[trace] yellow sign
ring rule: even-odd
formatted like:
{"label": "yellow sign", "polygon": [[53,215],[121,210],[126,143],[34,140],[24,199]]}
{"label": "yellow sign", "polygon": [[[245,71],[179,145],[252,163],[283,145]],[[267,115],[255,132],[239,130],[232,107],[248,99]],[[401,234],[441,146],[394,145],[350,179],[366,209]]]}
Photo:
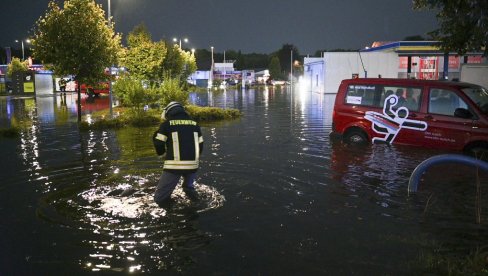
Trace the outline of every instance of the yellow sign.
{"label": "yellow sign", "polygon": [[34,93],[35,91],[34,86],[34,82],[24,82],[24,93]]}

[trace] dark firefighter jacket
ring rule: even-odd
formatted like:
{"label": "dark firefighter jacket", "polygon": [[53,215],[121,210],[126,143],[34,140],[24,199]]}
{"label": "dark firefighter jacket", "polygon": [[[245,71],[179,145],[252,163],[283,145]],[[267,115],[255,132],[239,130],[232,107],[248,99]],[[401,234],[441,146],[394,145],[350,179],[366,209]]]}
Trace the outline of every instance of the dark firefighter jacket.
{"label": "dark firefighter jacket", "polygon": [[185,112],[183,108],[174,108],[170,114],[167,114],[167,120],[163,122],[153,136],[153,143],[157,153],[160,156],[166,153],[163,170],[178,173],[196,172],[199,166],[199,158],[203,148],[203,139],[200,128],[196,122]]}

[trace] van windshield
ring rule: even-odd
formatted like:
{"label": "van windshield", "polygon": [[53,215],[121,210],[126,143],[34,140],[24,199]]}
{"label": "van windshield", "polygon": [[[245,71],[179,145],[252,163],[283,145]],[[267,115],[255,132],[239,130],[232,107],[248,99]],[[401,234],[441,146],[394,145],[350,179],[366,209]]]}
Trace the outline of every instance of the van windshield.
{"label": "van windshield", "polygon": [[482,113],[487,114],[488,116],[488,90],[485,88],[478,86],[473,86],[471,87],[467,87],[462,89],[467,96],[478,106]]}

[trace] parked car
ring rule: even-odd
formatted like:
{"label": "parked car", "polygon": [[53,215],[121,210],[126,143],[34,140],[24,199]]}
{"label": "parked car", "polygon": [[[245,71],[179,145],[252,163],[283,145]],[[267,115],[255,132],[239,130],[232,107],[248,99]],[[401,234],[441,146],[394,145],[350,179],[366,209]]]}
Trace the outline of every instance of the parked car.
{"label": "parked car", "polygon": [[90,85],[82,84],[81,87],[81,93],[84,93],[92,97],[97,96],[100,94],[109,94],[109,92],[110,86],[109,88],[110,83],[108,82],[100,82],[95,85]]}
{"label": "parked car", "polygon": [[341,137],[346,143],[390,143],[453,150],[475,151],[480,150],[488,152],[488,90],[480,86],[467,83],[458,82],[405,79],[365,78],[367,79],[351,79],[343,80],[337,94],[333,114],[332,137]]}

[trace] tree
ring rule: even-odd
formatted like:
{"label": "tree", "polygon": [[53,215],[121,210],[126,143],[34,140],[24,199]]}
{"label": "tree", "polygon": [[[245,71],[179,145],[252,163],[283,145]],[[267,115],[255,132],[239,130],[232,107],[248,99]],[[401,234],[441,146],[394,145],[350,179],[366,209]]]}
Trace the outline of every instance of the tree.
{"label": "tree", "polygon": [[269,65],[270,59],[269,55],[268,54],[248,53],[250,54],[246,54],[242,55],[242,58],[239,64],[242,69],[254,69],[261,70],[265,68]]}
{"label": "tree", "polygon": [[[60,8],[54,1],[49,2],[47,14],[40,17],[35,26],[33,43],[34,49],[34,56],[58,75],[73,75],[78,83],[92,84],[107,78],[104,70],[117,62],[117,55],[121,47],[119,35],[114,33],[114,24],[108,26],[102,8],[92,0],[70,0],[64,2],[64,9]],[[78,84],[78,119],[81,120],[80,92]]]}
{"label": "tree", "polygon": [[161,83],[166,76],[173,78],[178,78],[184,80],[191,74],[196,71],[196,61],[195,57],[191,52],[183,50],[178,45],[163,41],[153,42],[150,34],[144,24],[137,26],[129,34],[127,38],[128,47],[121,56],[121,64],[125,66],[133,77],[143,80],[148,80],[152,83]]}
{"label": "tree", "polygon": [[194,53],[187,51],[183,51],[182,49],[181,54],[182,55],[184,62],[184,66],[181,77],[182,80],[186,80],[192,73],[196,71],[197,67],[196,66],[196,61]]}
{"label": "tree", "polygon": [[171,47],[168,47],[167,56],[163,64],[162,68],[165,75],[171,78],[181,79],[181,82],[186,82],[187,77],[196,71],[197,67],[196,62],[195,55],[188,51],[183,50],[176,44]]}
{"label": "tree", "polygon": [[135,26],[133,30],[128,34],[127,39],[127,40],[129,47],[135,47],[144,43],[148,42],[152,42],[152,38],[151,35],[147,29],[146,24],[142,23],[136,26]]}
{"label": "tree", "polygon": [[272,57],[269,65],[269,70],[271,78],[272,79],[279,80],[283,78],[283,74],[282,74],[280,62],[277,56],[273,56],[275,57]]}
{"label": "tree", "polygon": [[455,51],[461,55],[471,51],[478,51],[483,50],[486,57],[488,54],[488,1],[484,0],[413,0],[414,8],[418,10],[425,9],[438,9],[437,18],[440,24],[440,28],[429,33],[435,40],[439,40],[441,49],[446,52]]}
{"label": "tree", "polygon": [[128,35],[127,38],[128,48],[124,50],[120,58],[121,64],[127,68],[131,75],[131,76],[140,80],[147,80],[153,82],[158,82],[163,78],[164,70],[162,68],[167,55],[167,48],[164,41],[153,42],[150,34],[144,24],[140,24],[133,29]]}
{"label": "tree", "polygon": [[11,62],[12,63],[8,64],[7,75],[8,77],[12,77],[12,75],[16,72],[27,72],[29,69],[28,65],[28,61],[22,61],[18,58],[14,57]]}
{"label": "tree", "polygon": [[[279,59],[281,66],[282,71],[289,73],[290,71],[291,61],[291,57],[292,57],[293,57],[293,61],[298,60],[300,56],[298,50],[294,45],[290,44],[284,44],[280,50],[279,50],[275,53],[276,55]],[[292,53],[294,54],[291,56],[291,52]]]}
{"label": "tree", "polygon": [[48,12],[38,20],[35,32],[35,37],[32,42],[34,49],[34,56],[44,64],[49,66],[58,75],[74,75],[77,81],[93,83],[107,78],[104,73],[106,68],[117,62],[117,54],[120,49],[120,36],[114,33],[113,25],[108,26],[104,16],[104,10],[92,0],[71,0],[64,2],[64,9],[61,9],[53,0],[49,4]]}
{"label": "tree", "polygon": [[323,49],[325,50],[319,50],[315,51],[315,52],[314,56],[317,57],[323,57],[325,52],[327,52],[327,50]]}
{"label": "tree", "polygon": [[175,44],[169,47],[168,46],[167,57],[162,66],[163,71],[171,77],[173,78],[178,77],[180,77],[182,73],[184,68],[185,62],[184,58],[182,54],[183,50],[181,50],[177,44]]}
{"label": "tree", "polygon": [[210,51],[206,49],[197,49],[195,53],[196,63],[197,68],[201,70],[210,70],[211,64],[211,51]]}

